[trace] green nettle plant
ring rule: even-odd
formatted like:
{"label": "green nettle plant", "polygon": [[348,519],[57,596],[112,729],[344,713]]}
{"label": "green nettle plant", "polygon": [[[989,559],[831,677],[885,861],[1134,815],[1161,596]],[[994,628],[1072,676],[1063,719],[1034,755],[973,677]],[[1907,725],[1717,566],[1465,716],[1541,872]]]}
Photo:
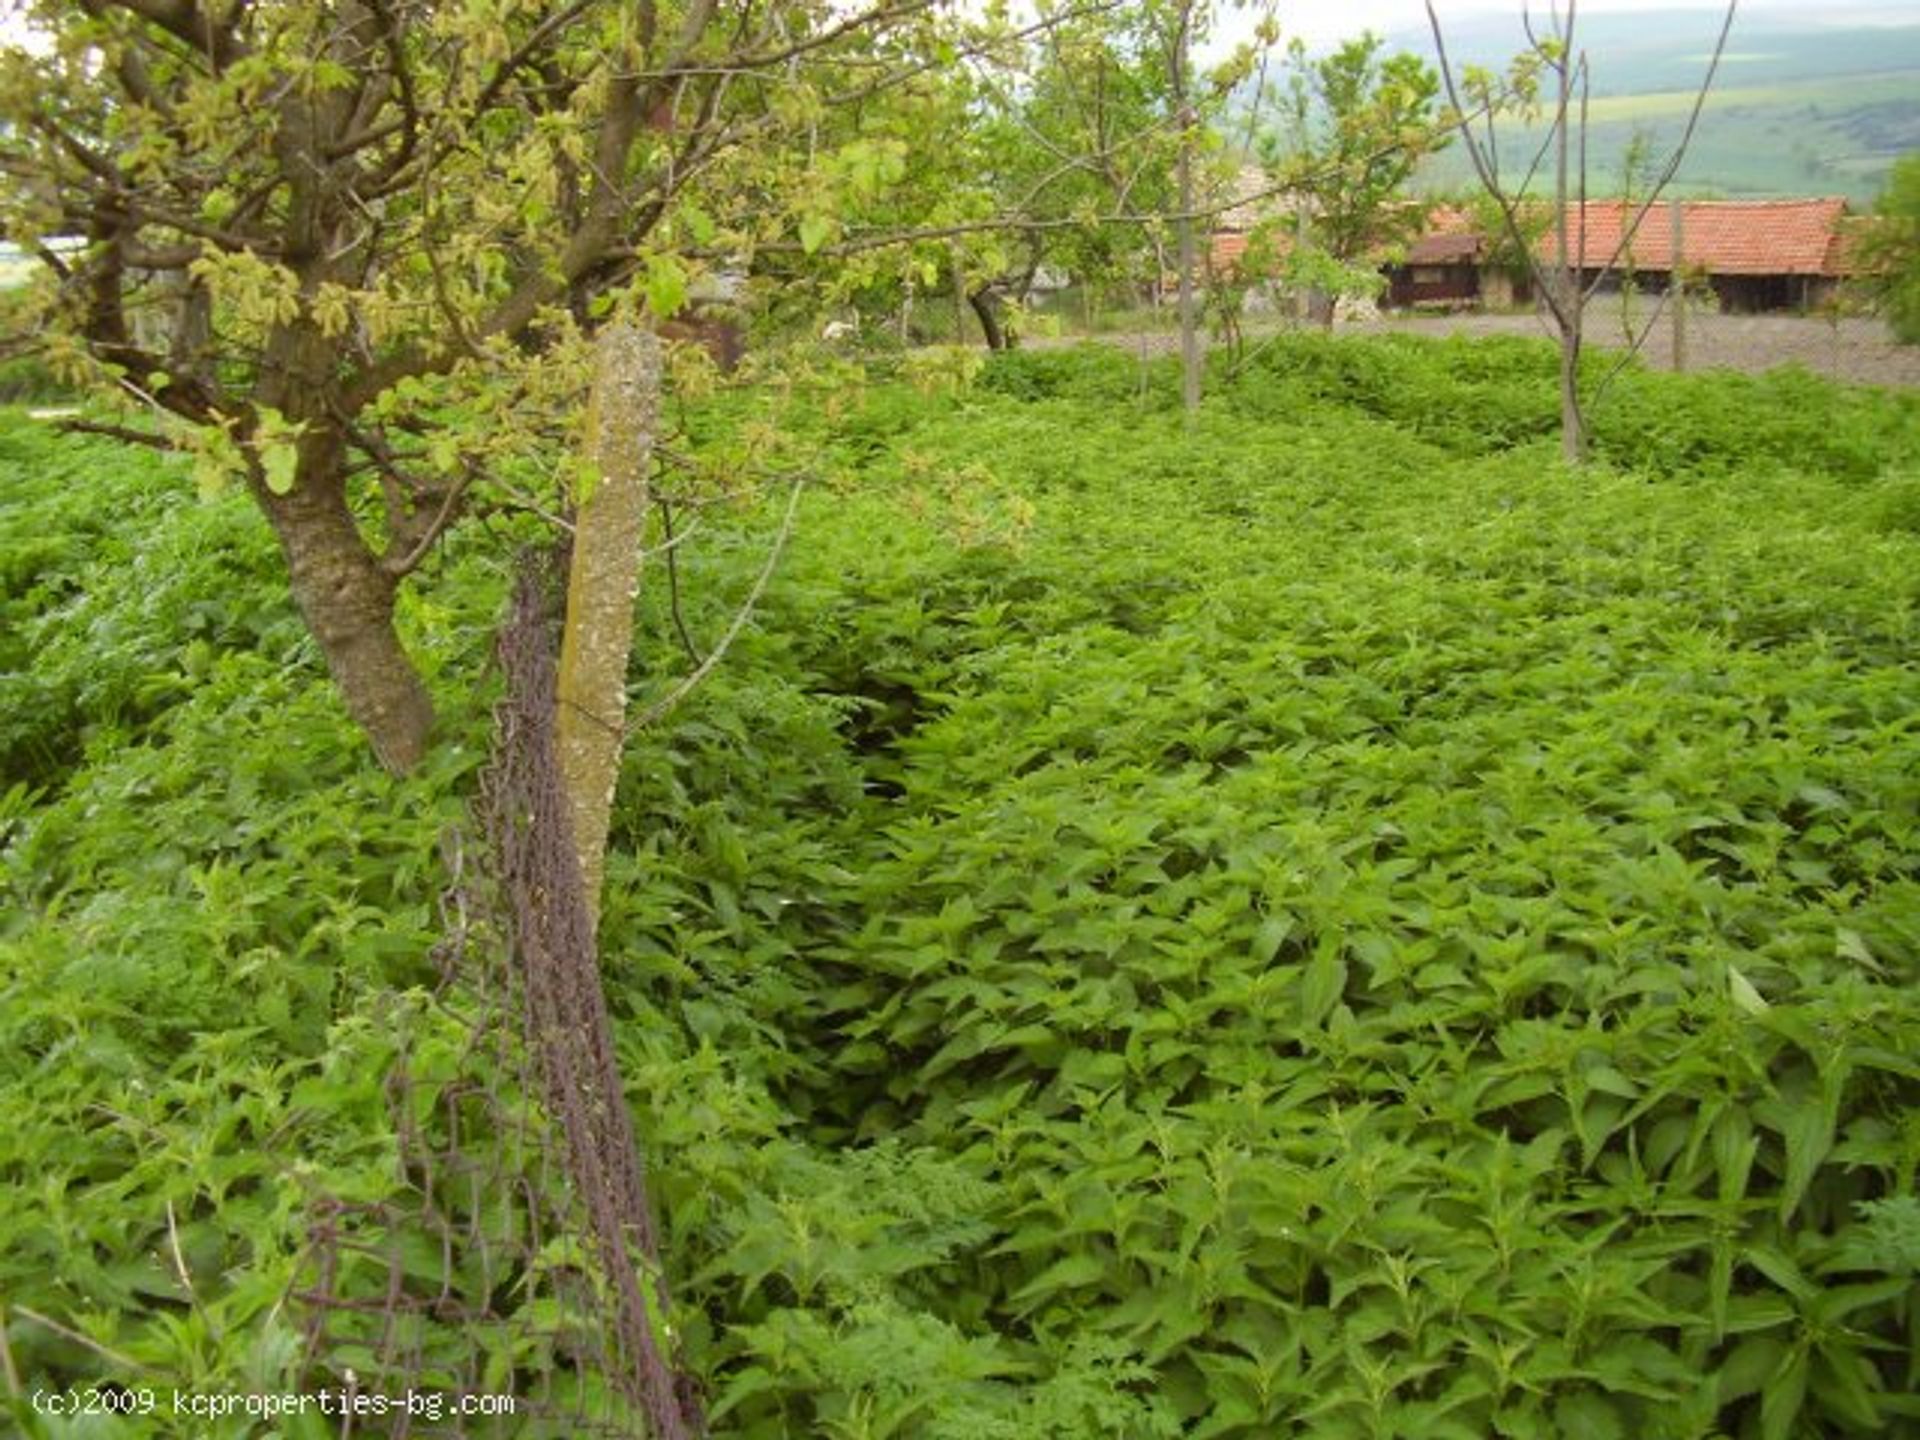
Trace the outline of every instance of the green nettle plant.
{"label": "green nettle plant", "polygon": [[[640,731],[616,795],[600,936],[620,1054],[661,1215],[681,1355],[702,1380],[716,1436],[1620,1438],[1690,1440],[1900,1435],[1920,1424],[1920,681],[1911,662],[1920,590],[1920,401],[1808,377],[1621,373],[1578,474],[1558,462],[1558,359],[1550,344],[1306,336],[1265,345],[1186,423],[1177,370],[1103,348],[948,363],[795,408],[792,426],[846,485],[805,495],[788,554],[731,653],[669,726]],[[0,795],[0,1316],[24,1434],[64,1436],[25,1403],[36,1383],[282,1388],[301,1342],[287,1299],[304,1235],[303,1186],[370,1201],[402,1188],[383,1080],[403,1030],[427,1069],[448,1020],[411,998],[438,927],[419,882],[478,737],[457,736],[405,780],[366,766],[285,600],[273,544],[239,493],[181,505],[184,466],[7,418],[0,430],[10,503],[0,538],[0,752],[17,784]],[[639,666],[675,665],[676,630],[715,635],[762,572],[770,513],[710,514],[680,578],[642,591]],[[447,616],[488,613],[502,584],[487,547],[456,534],[431,608],[401,606],[408,646],[437,685],[480,685],[484,646]],[[760,410],[731,394],[688,410],[692,441],[725,451],[762,428]],[[567,1359],[500,1342],[488,1364],[518,1381]]]}

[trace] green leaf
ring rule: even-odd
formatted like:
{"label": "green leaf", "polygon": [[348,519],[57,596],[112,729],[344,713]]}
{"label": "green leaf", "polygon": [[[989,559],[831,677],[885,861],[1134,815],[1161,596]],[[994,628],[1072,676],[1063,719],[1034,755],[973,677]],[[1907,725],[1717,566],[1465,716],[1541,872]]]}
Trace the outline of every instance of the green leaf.
{"label": "green leaf", "polygon": [[1743,1258],[1782,1290],[1804,1304],[1812,1304],[1818,1293],[1817,1289],[1802,1273],[1792,1259],[1782,1252],[1769,1246],[1755,1244],[1746,1248]]}
{"label": "green leaf", "polygon": [[1742,1398],[1759,1392],[1769,1379],[1781,1371],[1788,1348],[1785,1342],[1773,1336],[1757,1335],[1743,1340],[1735,1346],[1715,1377],[1718,1403],[1723,1408]]}
{"label": "green leaf", "polygon": [[1738,968],[1729,965],[1727,969],[1731,996],[1736,1006],[1748,1014],[1760,1015],[1765,1013],[1772,1007]]}
{"label": "green leaf", "polygon": [[711,245],[717,233],[717,227],[711,216],[699,206],[690,203],[682,205],[679,214],[689,236],[697,245],[704,246]]}
{"label": "green leaf", "polygon": [[1877,1403],[1876,1373],[1869,1359],[1840,1345],[1820,1345],[1815,1352],[1810,1388],[1821,1409],[1842,1419],[1849,1425],[1868,1434],[1878,1431],[1883,1421]]}
{"label": "green leaf", "polygon": [[288,441],[278,440],[263,444],[259,450],[265,484],[268,490],[275,495],[287,495],[292,489],[296,479],[298,456],[296,445]]}
{"label": "green leaf", "polygon": [[647,265],[646,292],[649,309],[655,318],[662,321],[670,319],[685,306],[688,289],[688,277],[686,269],[676,257],[656,255],[649,257]]}
{"label": "green leaf", "polygon": [[799,225],[799,236],[803,250],[808,255],[816,254],[832,235],[835,228],[834,222],[830,218],[817,214],[803,217]]}
{"label": "green leaf", "polygon": [[1786,1115],[1782,1130],[1787,1164],[1778,1213],[1784,1224],[1798,1206],[1817,1170],[1832,1148],[1837,1110],[1825,1094],[1817,1092],[1801,1096]]}
{"label": "green leaf", "polygon": [[1343,994],[1347,978],[1347,966],[1332,943],[1322,943],[1305,966],[1301,983],[1301,1008],[1304,1024],[1315,1025],[1321,1023]]}
{"label": "green leaf", "polygon": [[1278,914],[1269,916],[1262,920],[1256,931],[1251,951],[1254,962],[1263,966],[1271,963],[1283,943],[1294,928],[1294,920],[1290,914]]}
{"label": "green leaf", "polygon": [[1723,1202],[1736,1202],[1745,1198],[1753,1161],[1758,1152],[1759,1138],[1753,1134],[1750,1118],[1744,1109],[1729,1107],[1718,1116],[1712,1127],[1711,1136],[1718,1195]]}
{"label": "green leaf", "polygon": [[1569,1437],[1578,1436],[1585,1440],[1628,1440],[1627,1428],[1613,1404],[1605,1397],[1591,1390],[1582,1389],[1569,1392],[1558,1399],[1554,1406],[1554,1419],[1560,1435]]}
{"label": "green leaf", "polygon": [[1809,1362],[1805,1348],[1800,1348],[1763,1383],[1761,1390],[1761,1440],[1788,1440],[1794,1433],[1796,1421],[1802,1408],[1808,1383]]}
{"label": "green leaf", "polygon": [[1025,1310],[1061,1291],[1096,1284],[1108,1275],[1108,1264],[1100,1257],[1090,1253],[1078,1253],[1066,1256],[1053,1264],[1013,1294],[1012,1299]]}

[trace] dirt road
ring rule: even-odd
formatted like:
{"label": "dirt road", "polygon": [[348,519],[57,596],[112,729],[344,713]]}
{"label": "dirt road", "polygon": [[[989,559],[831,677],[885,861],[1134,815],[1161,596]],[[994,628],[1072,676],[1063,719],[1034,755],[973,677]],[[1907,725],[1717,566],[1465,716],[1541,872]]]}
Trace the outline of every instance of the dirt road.
{"label": "dirt road", "polygon": [[[1687,370],[1726,367],[1755,373],[1793,362],[1825,377],[1861,384],[1920,386],[1920,346],[1897,346],[1881,321],[1864,319],[1829,320],[1791,315],[1732,315],[1695,311],[1686,317]],[[1532,314],[1462,314],[1450,316],[1396,314],[1374,322],[1341,326],[1337,334],[1389,333],[1552,336],[1546,322]],[[1624,348],[1618,298],[1596,299],[1588,314],[1588,343],[1603,348]],[[1672,369],[1672,334],[1669,319],[1661,317],[1646,340],[1641,353],[1655,368]],[[1158,354],[1178,352],[1178,337],[1164,332],[1144,335],[1114,334],[1098,337],[1128,348]],[[1035,347],[1078,342],[1066,336],[1059,340],[1028,340]],[[1247,325],[1250,340],[1265,332],[1267,327],[1254,320]]]}
{"label": "dirt road", "polygon": [[[1794,362],[1817,374],[1854,383],[1920,386],[1920,346],[1895,345],[1882,321],[1863,319],[1828,320],[1790,315],[1727,315],[1693,312],[1686,319],[1687,370],[1723,367],[1755,372]],[[1350,326],[1350,333],[1385,332],[1550,335],[1546,323],[1532,315],[1465,315],[1450,317],[1394,317],[1374,324]],[[1587,343],[1617,350],[1625,345],[1619,301],[1602,297],[1588,311]],[[1657,320],[1641,352],[1651,366],[1673,369],[1671,322],[1664,316]]]}

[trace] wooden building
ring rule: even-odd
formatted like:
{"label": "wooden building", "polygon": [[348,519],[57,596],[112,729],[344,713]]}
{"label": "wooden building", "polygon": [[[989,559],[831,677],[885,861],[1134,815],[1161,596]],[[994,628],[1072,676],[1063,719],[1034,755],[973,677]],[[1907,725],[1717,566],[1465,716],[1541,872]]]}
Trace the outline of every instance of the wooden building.
{"label": "wooden building", "polygon": [[1483,293],[1483,272],[1487,243],[1482,235],[1441,224],[1409,243],[1403,259],[1383,267],[1388,286],[1382,300],[1392,309],[1425,306],[1447,308],[1477,307],[1487,300]]}

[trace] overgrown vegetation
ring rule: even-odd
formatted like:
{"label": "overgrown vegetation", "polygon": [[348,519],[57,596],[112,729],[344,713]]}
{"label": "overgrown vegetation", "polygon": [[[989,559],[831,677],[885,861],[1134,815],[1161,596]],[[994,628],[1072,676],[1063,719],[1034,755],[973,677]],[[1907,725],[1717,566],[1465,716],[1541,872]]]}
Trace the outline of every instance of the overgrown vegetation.
{"label": "overgrown vegetation", "polygon": [[[743,1436],[1843,1436],[1920,1425],[1920,676],[1913,664],[1920,577],[1920,402],[1783,376],[1621,376],[1580,473],[1558,462],[1554,359],[1539,345],[1291,337],[1268,346],[1183,427],[1174,374],[1108,351],[998,356],[971,387],[932,395],[888,383],[807,422],[847,485],[818,488],[757,620],[696,699],[632,748],[616,811],[602,949],[692,1355],[719,1434]],[[13,420],[0,435],[10,489],[0,553],[7,652],[4,971],[0,971],[0,1297],[19,1380],[282,1388],[295,1337],[286,1307],[309,1184],[369,1197],[397,1187],[382,1080],[434,938],[435,847],[482,737],[404,783],[368,766],[275,574],[271,537],[243,501],[196,502],[183,474]],[[402,615],[428,670],[478,692],[498,576],[455,553],[432,610]],[[715,633],[757,569],[759,519],[685,552],[688,627]],[[641,683],[683,665],[656,592]]]}
{"label": "overgrown vegetation", "polygon": [[1860,259],[1867,273],[1865,282],[1898,341],[1910,344],[1920,343],[1920,151],[1910,153],[1894,164],[1875,208],[1877,212],[1855,241]]}

